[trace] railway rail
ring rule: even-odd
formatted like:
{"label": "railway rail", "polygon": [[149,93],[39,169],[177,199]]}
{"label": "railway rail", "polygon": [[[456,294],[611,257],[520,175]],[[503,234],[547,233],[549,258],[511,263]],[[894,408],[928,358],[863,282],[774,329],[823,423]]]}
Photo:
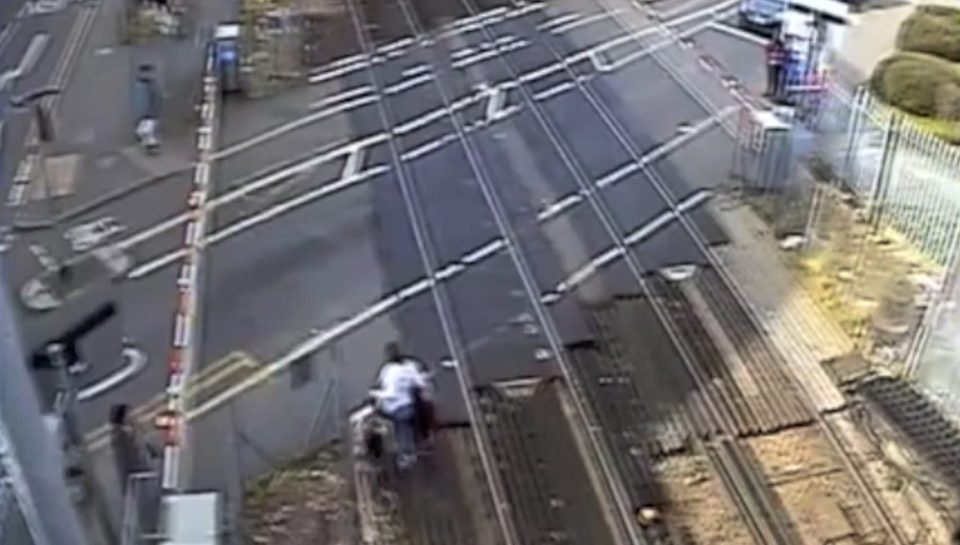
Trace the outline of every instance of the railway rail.
{"label": "railway rail", "polygon": [[[727,485],[727,489],[751,530],[757,542],[763,544],[787,545],[801,543],[800,537],[787,521],[782,506],[778,504],[763,472],[740,442],[739,437],[755,434],[759,431],[746,416],[745,397],[732,386],[733,381],[726,371],[726,366],[709,334],[701,326],[696,314],[679,285],[657,278],[651,278],[651,292],[665,305],[670,321],[689,355],[686,366],[695,387],[705,392],[708,415],[721,433],[702,444],[720,477]],[[771,398],[767,403],[773,416],[782,418],[783,424],[796,425],[789,401],[777,402]]]}
{"label": "railway rail", "polygon": [[[690,360],[716,361],[715,348],[699,346],[694,349],[681,349],[687,371],[700,393],[698,420],[705,422],[693,435],[702,436],[708,428],[716,435],[707,449],[737,502],[750,521],[759,542],[784,544],[797,542],[791,530],[781,518],[770,491],[753,463],[737,442],[738,437],[802,424],[812,418],[809,406],[795,399],[784,403],[774,417],[748,404],[733,379],[717,368],[720,385],[715,386],[708,370]],[[545,333],[563,375],[572,383],[571,365],[563,351],[552,319],[537,296],[540,291],[506,210],[457,114],[450,109],[448,94],[440,80],[435,78],[434,84],[444,101],[488,207],[509,249],[509,253],[540,326]],[[678,348],[685,345],[680,329],[693,327],[661,304],[647,282],[647,274],[633,254],[602,196],[598,195],[546,112],[534,100],[532,91],[521,83],[518,87],[525,105],[533,114],[578,184],[596,216],[602,223],[627,264],[641,289],[653,305],[656,316]],[[564,69],[571,81],[633,158],[664,200],[674,211],[684,229],[698,246],[708,262],[716,261],[698,228],[678,207],[678,200],[668,185],[652,167],[644,162],[638,148],[605,104],[591,88],[589,78],[582,78],[564,63]],[[404,174],[396,145],[391,138],[391,153],[427,271],[435,270],[436,258],[429,242],[428,229],[410,181]],[[609,463],[610,455],[591,424],[596,418],[578,395],[573,398],[584,429],[591,430],[593,453],[603,473],[621,517],[625,518],[627,507],[624,491]],[[498,477],[492,467],[491,438],[489,432],[477,431],[477,439],[485,454],[484,469],[498,497],[504,496],[503,476]],[[421,47],[428,51],[432,45],[414,19],[410,8],[401,0],[399,4]],[[371,50],[368,26],[362,23],[352,4],[350,10],[367,55]],[[791,382],[784,375],[761,373],[761,382],[790,386]],[[512,540],[521,534],[514,521],[502,513],[501,522]],[[387,101],[381,101],[377,106],[385,126],[390,127],[392,116]],[[514,79],[519,81],[516,68],[507,56],[498,51],[497,56]],[[433,287],[440,315],[450,315],[439,287]],[[563,58],[550,40],[539,37],[541,41],[559,62]],[[499,38],[481,21],[480,30],[491,43]],[[469,0],[462,1],[473,16],[480,12]],[[383,87],[372,70],[369,77],[381,92]],[[445,319],[445,333],[450,340],[453,334]],[[471,391],[465,387],[464,396],[473,404]],[[504,504],[500,498],[498,512],[504,513]],[[471,412],[474,423],[478,414],[475,406]],[[634,534],[633,543],[646,540]],[[625,524],[627,531],[635,531],[630,524]],[[755,402],[770,404],[770,399]]]}

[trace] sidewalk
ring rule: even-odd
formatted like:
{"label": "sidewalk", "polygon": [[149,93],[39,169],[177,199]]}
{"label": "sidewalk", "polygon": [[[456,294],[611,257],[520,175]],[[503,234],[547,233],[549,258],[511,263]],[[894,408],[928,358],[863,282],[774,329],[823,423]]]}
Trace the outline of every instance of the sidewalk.
{"label": "sidewalk", "polygon": [[[47,151],[47,171],[56,200],[54,208],[62,214],[95,201],[101,202],[106,214],[110,203],[104,196],[121,193],[122,189],[148,185],[152,180],[190,166],[195,154],[195,126],[197,117],[194,108],[199,91],[206,37],[217,22],[229,15],[229,11],[207,2],[197,4],[196,19],[197,34],[180,40],[169,38],[153,38],[141,44],[123,45],[118,22],[122,15],[124,0],[101,0],[102,4],[85,43],[81,45],[72,78],[67,85],[56,113],[57,138]],[[157,69],[163,93],[161,124],[162,149],[160,155],[148,156],[140,148],[134,136],[132,86],[139,64],[152,63]],[[17,217],[20,224],[41,223],[49,218],[50,212],[38,170],[34,170]],[[153,197],[136,203],[125,202],[124,207],[152,207]],[[179,186],[174,191],[179,194],[185,189]]]}

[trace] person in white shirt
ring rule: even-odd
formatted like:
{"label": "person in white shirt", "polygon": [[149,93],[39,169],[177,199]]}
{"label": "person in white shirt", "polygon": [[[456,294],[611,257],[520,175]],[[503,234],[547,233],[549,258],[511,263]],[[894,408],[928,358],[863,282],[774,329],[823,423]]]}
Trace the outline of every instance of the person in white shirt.
{"label": "person in white shirt", "polygon": [[397,464],[402,470],[411,466],[416,462],[416,418],[415,397],[417,390],[424,392],[428,387],[428,377],[421,369],[419,362],[412,358],[403,356],[397,343],[388,343],[385,348],[386,361],[380,370],[376,387],[371,393],[377,401],[377,408],[393,422],[398,451]]}

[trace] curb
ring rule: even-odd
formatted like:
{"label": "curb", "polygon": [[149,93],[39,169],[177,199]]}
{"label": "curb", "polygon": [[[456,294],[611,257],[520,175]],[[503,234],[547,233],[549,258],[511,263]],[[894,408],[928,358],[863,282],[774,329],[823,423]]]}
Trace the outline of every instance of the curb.
{"label": "curb", "polygon": [[33,220],[14,220],[12,224],[13,232],[28,232],[49,229],[58,224],[64,223],[137,192],[156,183],[164,181],[177,175],[189,172],[196,167],[192,163],[157,175],[140,178],[128,186],[122,187],[86,203],[80,205],[59,215],[55,219]]}

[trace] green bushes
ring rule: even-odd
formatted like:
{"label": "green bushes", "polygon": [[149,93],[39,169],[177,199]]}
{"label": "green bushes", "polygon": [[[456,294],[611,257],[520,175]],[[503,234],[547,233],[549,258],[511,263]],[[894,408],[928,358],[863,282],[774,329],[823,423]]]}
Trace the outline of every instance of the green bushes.
{"label": "green bushes", "polygon": [[882,100],[911,114],[930,117],[943,117],[949,119],[960,119],[960,71],[951,63],[933,56],[914,53],[898,53],[878,63],[872,75],[869,85],[874,94]]}
{"label": "green bushes", "polygon": [[945,6],[933,5],[920,6],[901,24],[897,38],[897,46],[900,50],[934,55],[955,62],[960,62],[960,9]]}

